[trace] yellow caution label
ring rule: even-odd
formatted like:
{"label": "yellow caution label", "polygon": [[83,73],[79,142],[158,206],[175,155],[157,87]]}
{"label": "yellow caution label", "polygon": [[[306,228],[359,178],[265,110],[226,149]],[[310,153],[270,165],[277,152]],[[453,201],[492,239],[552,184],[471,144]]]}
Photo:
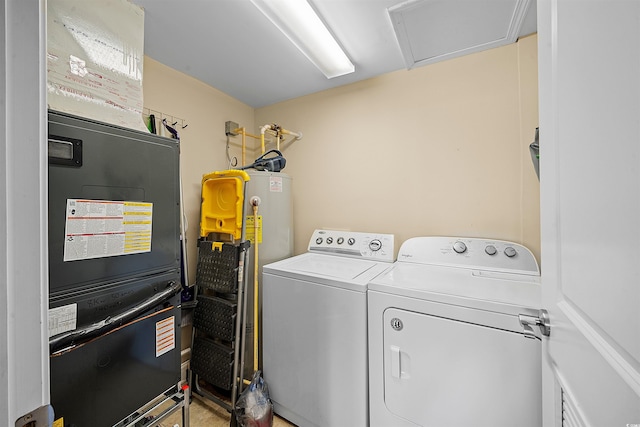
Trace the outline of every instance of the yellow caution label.
{"label": "yellow caution label", "polygon": [[[245,231],[246,239],[250,241],[255,246],[255,236],[256,232],[255,225],[254,216],[246,216],[245,221]],[[258,222],[257,229],[258,235],[258,244],[262,243],[262,216],[257,216]]]}
{"label": "yellow caution label", "polygon": [[64,418],[62,417],[57,419],[53,422],[52,427],[64,427]]}
{"label": "yellow caution label", "polygon": [[152,203],[144,202],[124,202],[124,205],[130,207],[142,207],[145,209],[149,209],[151,208],[153,204]]}

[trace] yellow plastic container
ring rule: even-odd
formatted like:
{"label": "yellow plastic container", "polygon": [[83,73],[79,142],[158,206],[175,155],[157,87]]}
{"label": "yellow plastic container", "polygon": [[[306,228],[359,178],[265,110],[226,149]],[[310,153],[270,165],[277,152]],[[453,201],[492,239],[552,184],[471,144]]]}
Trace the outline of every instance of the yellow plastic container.
{"label": "yellow plastic container", "polygon": [[242,170],[226,170],[205,174],[202,179],[202,196],[200,230],[200,237],[206,237],[211,233],[219,233],[228,234],[239,240],[242,236],[244,193],[245,182],[250,180],[249,174]]}

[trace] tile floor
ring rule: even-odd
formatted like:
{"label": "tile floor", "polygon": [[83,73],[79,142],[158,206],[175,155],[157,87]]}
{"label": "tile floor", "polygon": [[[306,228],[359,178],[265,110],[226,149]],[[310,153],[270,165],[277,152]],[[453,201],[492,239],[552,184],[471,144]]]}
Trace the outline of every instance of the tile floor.
{"label": "tile floor", "polygon": [[[190,423],[190,427],[229,427],[230,423],[230,412],[211,401],[198,395],[194,395],[189,409]],[[182,415],[181,410],[177,410],[166,419],[153,427],[176,427],[174,426],[186,427],[182,425]],[[273,423],[272,427],[295,427],[295,425],[274,415]]]}

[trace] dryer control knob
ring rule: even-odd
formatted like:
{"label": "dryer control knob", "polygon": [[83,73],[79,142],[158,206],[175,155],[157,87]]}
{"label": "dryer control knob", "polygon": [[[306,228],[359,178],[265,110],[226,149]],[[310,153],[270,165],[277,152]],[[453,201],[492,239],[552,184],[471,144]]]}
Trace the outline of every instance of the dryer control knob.
{"label": "dryer control knob", "polygon": [[318,244],[318,245],[322,243],[323,242],[323,238],[322,237],[318,237],[316,240],[316,244]]}
{"label": "dryer control knob", "polygon": [[453,244],[453,250],[457,253],[461,254],[465,252],[467,249],[467,248],[466,244],[460,241],[458,241]]}
{"label": "dryer control knob", "polygon": [[354,238],[349,238],[348,241],[347,241],[350,246],[354,245],[356,241],[355,240]]}
{"label": "dryer control knob", "polygon": [[487,254],[492,256],[496,254],[497,253],[497,249],[492,245],[488,245],[487,247],[486,245],[485,251]]}
{"label": "dryer control knob", "polygon": [[514,257],[517,253],[517,252],[513,247],[509,246],[505,248],[504,253],[507,257]]}
{"label": "dryer control knob", "polygon": [[333,238],[331,237],[327,237],[326,241],[328,245],[329,244],[332,244],[333,242]]}
{"label": "dryer control knob", "polygon": [[374,239],[370,241],[369,245],[369,249],[370,249],[375,252],[381,249],[382,245],[381,241],[378,239]]}
{"label": "dryer control knob", "polygon": [[342,243],[343,245],[344,239],[343,237],[342,237],[338,237],[337,242],[337,244],[341,245]]}

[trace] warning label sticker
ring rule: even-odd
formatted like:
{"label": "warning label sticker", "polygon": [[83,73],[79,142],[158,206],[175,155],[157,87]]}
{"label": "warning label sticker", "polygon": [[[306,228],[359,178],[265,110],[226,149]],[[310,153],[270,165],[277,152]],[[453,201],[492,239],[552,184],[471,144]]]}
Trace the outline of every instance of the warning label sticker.
{"label": "warning label sticker", "polygon": [[67,305],[50,309],[48,311],[49,337],[50,337],[69,331],[75,330],[77,326],[77,303]]}
{"label": "warning label sticker", "polygon": [[71,261],[147,252],[151,252],[152,216],[153,203],[138,202],[93,200],[67,199],[67,207],[65,229],[64,261]]}
{"label": "warning label sticker", "polygon": [[[252,245],[256,245],[255,236],[256,232],[255,221],[254,216],[245,216],[245,231],[246,239],[250,241]],[[258,222],[257,232],[258,234],[258,243],[262,243],[262,216],[257,216]]]}
{"label": "warning label sticker", "polygon": [[283,184],[282,177],[275,177],[271,176],[269,180],[269,188],[270,192],[276,192],[280,193],[283,192]]}
{"label": "warning label sticker", "polygon": [[175,348],[175,316],[170,317],[156,323],[156,358],[166,353]]}

